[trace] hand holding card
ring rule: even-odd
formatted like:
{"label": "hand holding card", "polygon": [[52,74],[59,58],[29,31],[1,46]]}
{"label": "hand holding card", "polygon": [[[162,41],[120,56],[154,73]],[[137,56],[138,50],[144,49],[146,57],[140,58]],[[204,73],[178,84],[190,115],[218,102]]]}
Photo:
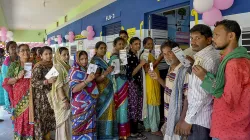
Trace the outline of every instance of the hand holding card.
{"label": "hand holding card", "polygon": [[89,64],[88,68],[87,73],[88,74],[94,73],[95,74],[97,70],[98,66],[94,64]]}
{"label": "hand holding card", "polygon": [[59,73],[56,69],[55,67],[52,67],[48,73],[47,73],[45,77],[47,80],[53,77],[57,77],[59,74]]}
{"label": "hand holding card", "polygon": [[150,71],[151,71],[155,70],[153,68],[153,63],[151,61],[150,66]]}
{"label": "hand holding card", "polygon": [[32,74],[32,63],[24,63],[24,67],[25,73],[24,74],[24,78],[31,78]]}
{"label": "hand holding card", "polygon": [[190,67],[191,66],[191,62],[187,59],[186,60],[186,55],[184,53],[181,49],[182,48],[179,48],[178,46],[172,49],[172,50],[175,55],[182,64],[183,65],[186,67]]}

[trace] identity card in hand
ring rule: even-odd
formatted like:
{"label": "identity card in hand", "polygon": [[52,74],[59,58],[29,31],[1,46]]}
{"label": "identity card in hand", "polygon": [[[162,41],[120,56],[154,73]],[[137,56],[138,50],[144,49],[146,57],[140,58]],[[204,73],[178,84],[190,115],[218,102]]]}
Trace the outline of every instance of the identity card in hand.
{"label": "identity card in hand", "polygon": [[120,55],[121,65],[125,65],[128,64],[127,59],[127,51],[125,50],[120,50]]}
{"label": "identity card in hand", "polygon": [[53,78],[51,77],[56,77],[60,74],[59,73],[56,69],[55,67],[52,67],[48,73],[46,74],[45,78],[48,79]]}
{"label": "identity card in hand", "polygon": [[187,59],[186,60],[186,55],[184,53],[181,49],[182,48],[176,47],[172,49],[172,50],[181,63],[186,67],[190,67],[191,65],[190,61]]}
{"label": "identity card in hand", "polygon": [[97,70],[98,66],[94,64],[89,64],[88,68],[87,73],[88,74],[94,73],[95,74]]}
{"label": "identity card in hand", "polygon": [[111,74],[112,75],[119,74],[120,72],[120,64],[119,59],[116,59],[112,60],[111,66],[115,67],[114,68],[114,69]]}
{"label": "identity card in hand", "polygon": [[25,71],[24,78],[31,78],[32,74],[32,63],[24,63],[24,69]]}
{"label": "identity card in hand", "polygon": [[142,55],[142,58],[140,59],[144,59],[147,63],[148,62],[149,50],[150,49],[144,49],[144,51]]}
{"label": "identity card in hand", "polygon": [[150,66],[150,71],[153,71],[153,63],[151,61]]}

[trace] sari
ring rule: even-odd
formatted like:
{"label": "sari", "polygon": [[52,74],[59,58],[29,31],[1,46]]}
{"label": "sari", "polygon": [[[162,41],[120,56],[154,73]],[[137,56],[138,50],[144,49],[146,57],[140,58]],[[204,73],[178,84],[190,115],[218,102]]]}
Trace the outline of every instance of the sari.
{"label": "sari", "polygon": [[96,129],[96,107],[98,91],[96,83],[93,81],[88,84],[85,88],[78,92],[74,93],[72,91],[73,89],[76,85],[81,83],[86,80],[88,76],[87,74],[87,70],[79,64],[79,57],[80,51],[78,51],[75,56],[73,67],[71,69],[69,73],[70,77],[70,82],[69,82],[71,94],[71,105],[72,109],[71,109],[73,117],[72,120],[72,139],[75,140],[97,140]]}
{"label": "sari", "polygon": [[47,95],[50,92],[51,88],[51,84],[46,85],[44,84],[45,76],[49,71],[52,68],[53,64],[51,60],[51,62],[39,61],[34,67],[32,71],[31,86],[31,92],[30,105],[33,104],[34,113],[30,108],[32,114],[32,111],[34,115],[34,123],[35,139],[38,140],[44,140],[46,136],[50,136],[48,135],[51,131],[55,130],[55,121],[54,112],[51,107],[48,100]]}
{"label": "sari", "polygon": [[[9,97],[8,93],[4,88],[4,102],[5,100],[4,108],[6,111],[10,113],[11,111],[12,113],[12,105],[11,107],[13,100],[13,98]],[[8,57],[6,57],[4,62],[3,63],[1,70],[2,76],[2,80],[3,80],[7,77],[7,73],[10,65],[11,64],[11,60],[9,55]]]}
{"label": "sari", "polygon": [[[112,79],[113,79],[111,75],[110,74],[106,77],[105,77],[104,81],[100,83],[97,83],[97,85],[99,92],[100,95],[97,101],[97,105],[96,109],[97,113],[97,138],[100,139],[118,139],[118,130],[115,113],[114,94],[113,84]],[[97,65],[99,70],[100,70],[102,74],[108,67],[109,66],[106,61],[100,58],[101,57],[94,56],[91,61],[90,63]]]}
{"label": "sari", "polygon": [[30,83],[30,79],[21,78],[13,85],[8,85],[7,83],[10,78],[16,77],[21,70],[24,70],[19,61],[17,61],[11,63],[9,68],[8,71],[7,76],[4,80],[3,86],[7,91],[9,93],[10,97],[12,100],[13,111],[14,123],[14,139],[17,140],[30,140],[34,139],[34,126],[33,124],[29,124],[29,96],[30,92],[29,91]]}
{"label": "sari", "polygon": [[[2,86],[0,88],[0,106],[4,106],[5,105],[5,101],[4,90]],[[5,59],[5,57],[4,56],[0,56],[0,67],[1,67]],[[3,80],[2,75],[1,68],[0,70],[0,84],[2,85]]]}
{"label": "sari", "polygon": [[71,140],[71,124],[70,115],[71,111],[70,109],[68,110],[63,109],[64,105],[64,102],[60,99],[59,95],[61,94],[58,90],[59,88],[63,88],[64,93],[68,99],[69,101],[69,87],[68,72],[70,68],[71,67],[67,64],[62,60],[61,61],[60,54],[59,49],[58,49],[54,58],[54,67],[55,67],[59,74],[55,83],[53,84],[52,85],[52,89],[49,93],[48,95],[48,99],[52,109],[54,110],[56,122],[56,140]]}
{"label": "sari", "polygon": [[[130,136],[130,124],[128,118],[128,82],[126,74],[126,66],[121,66],[120,69],[120,73],[114,76],[113,78],[113,82],[115,86],[114,89],[114,96],[116,113],[117,121],[118,125],[119,137],[125,139],[129,136]],[[119,59],[120,60],[118,54],[113,54],[110,59],[109,64],[110,65],[111,65],[113,60]]]}

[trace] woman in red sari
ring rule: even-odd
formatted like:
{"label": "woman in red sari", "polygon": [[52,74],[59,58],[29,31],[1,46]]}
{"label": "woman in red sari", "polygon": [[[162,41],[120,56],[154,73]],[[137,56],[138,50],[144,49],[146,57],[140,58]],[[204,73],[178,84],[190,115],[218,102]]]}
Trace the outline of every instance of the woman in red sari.
{"label": "woman in red sari", "polygon": [[12,91],[7,93],[12,94],[13,98],[14,120],[14,139],[17,140],[32,140],[34,135],[34,126],[33,124],[29,124],[29,96],[30,78],[24,78],[25,71],[24,70],[24,64],[29,61],[30,51],[29,46],[26,44],[22,44],[17,47],[17,52],[19,57],[19,61],[13,62],[11,64],[8,70],[7,77],[4,82],[4,86],[8,86],[8,90]]}

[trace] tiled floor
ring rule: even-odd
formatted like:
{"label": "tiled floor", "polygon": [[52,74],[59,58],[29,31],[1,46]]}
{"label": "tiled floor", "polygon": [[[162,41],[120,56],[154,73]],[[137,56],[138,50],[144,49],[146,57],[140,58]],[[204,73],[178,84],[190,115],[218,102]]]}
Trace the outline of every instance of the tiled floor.
{"label": "tiled floor", "polygon": [[0,123],[0,140],[13,140],[13,130],[12,123],[10,119],[10,115],[0,107],[0,119],[2,119],[5,121],[1,122]]}
{"label": "tiled floor", "polygon": [[[0,119],[4,119],[4,122],[0,122],[0,140],[13,140],[13,130],[12,123],[10,119],[10,115],[0,107]],[[151,133],[146,132],[144,133],[143,133],[147,138],[149,140],[161,140],[164,138],[162,137],[157,136],[153,135],[149,134]],[[135,140],[137,139],[129,138],[129,140]]]}

